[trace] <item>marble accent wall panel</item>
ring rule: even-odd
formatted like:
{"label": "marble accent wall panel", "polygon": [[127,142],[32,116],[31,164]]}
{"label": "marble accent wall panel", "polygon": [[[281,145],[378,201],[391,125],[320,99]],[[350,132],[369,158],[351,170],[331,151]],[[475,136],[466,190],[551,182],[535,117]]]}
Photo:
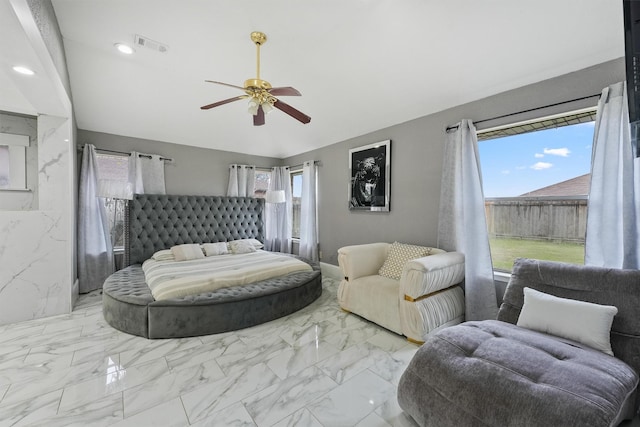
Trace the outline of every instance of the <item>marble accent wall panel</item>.
{"label": "marble accent wall panel", "polygon": [[37,123],[35,118],[25,117],[2,113],[0,113],[0,133],[6,133],[20,135],[25,135],[29,137],[29,145],[26,149],[26,186],[29,192],[5,191],[0,191],[0,210],[38,210],[38,152]]}
{"label": "marble accent wall panel", "polygon": [[27,211],[0,211],[0,324],[4,324],[67,313],[71,311],[74,220],[73,203],[73,178],[70,122],[65,118],[41,115],[37,118],[38,152],[37,170],[39,193],[39,210]]}
{"label": "marble accent wall panel", "polygon": [[0,212],[0,324],[12,323],[24,320],[50,316],[69,312],[71,296],[68,269],[64,267],[68,264],[68,249],[66,220],[60,212],[40,211]]}
{"label": "marble accent wall panel", "polygon": [[67,120],[58,117],[41,115],[38,119],[38,139],[39,143],[38,152],[39,209],[44,210],[60,210],[71,211],[71,175],[70,154],[71,147],[68,141],[63,141],[70,138]]}

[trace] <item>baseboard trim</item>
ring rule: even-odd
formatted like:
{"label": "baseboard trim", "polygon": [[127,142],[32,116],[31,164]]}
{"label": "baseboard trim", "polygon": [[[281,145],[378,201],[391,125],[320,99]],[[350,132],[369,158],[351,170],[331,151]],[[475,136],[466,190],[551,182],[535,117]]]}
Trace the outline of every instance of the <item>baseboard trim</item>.
{"label": "baseboard trim", "polygon": [[321,272],[323,277],[327,277],[339,281],[341,281],[343,277],[339,266],[334,265],[322,262],[320,262]]}

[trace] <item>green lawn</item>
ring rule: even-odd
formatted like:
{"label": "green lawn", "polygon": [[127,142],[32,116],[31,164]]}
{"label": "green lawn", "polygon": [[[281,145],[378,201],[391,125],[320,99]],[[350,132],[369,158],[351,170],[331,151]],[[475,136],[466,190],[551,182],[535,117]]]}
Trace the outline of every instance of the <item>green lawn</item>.
{"label": "green lawn", "polygon": [[490,239],[491,249],[494,269],[511,271],[514,260],[519,257],[568,262],[575,264],[584,264],[584,244],[570,243],[558,243],[546,241],[501,238]]}

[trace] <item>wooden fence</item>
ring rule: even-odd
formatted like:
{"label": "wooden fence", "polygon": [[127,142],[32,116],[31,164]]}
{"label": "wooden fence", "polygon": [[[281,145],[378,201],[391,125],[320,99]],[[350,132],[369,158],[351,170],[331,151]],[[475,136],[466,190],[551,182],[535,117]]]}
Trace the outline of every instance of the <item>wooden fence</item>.
{"label": "wooden fence", "polygon": [[489,237],[502,237],[584,243],[586,226],[587,197],[538,197],[532,198],[517,197],[513,198],[485,198],[485,207]]}

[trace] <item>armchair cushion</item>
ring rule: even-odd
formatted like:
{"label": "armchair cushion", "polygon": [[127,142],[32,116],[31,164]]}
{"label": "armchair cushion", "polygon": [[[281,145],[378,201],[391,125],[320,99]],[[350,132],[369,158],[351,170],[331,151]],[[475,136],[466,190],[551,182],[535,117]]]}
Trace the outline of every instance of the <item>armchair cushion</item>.
{"label": "armchair cushion", "polygon": [[397,280],[400,280],[403,268],[408,261],[417,258],[425,257],[431,255],[433,248],[399,243],[400,242],[394,242],[389,248],[386,259],[380,268],[378,274],[382,276]]}

